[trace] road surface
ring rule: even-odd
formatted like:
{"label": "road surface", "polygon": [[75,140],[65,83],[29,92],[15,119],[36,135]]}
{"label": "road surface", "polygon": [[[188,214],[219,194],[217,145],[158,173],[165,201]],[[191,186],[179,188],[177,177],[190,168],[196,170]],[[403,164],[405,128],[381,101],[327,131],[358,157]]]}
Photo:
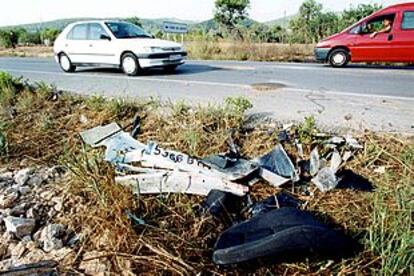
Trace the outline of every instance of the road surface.
{"label": "road surface", "polygon": [[189,61],[174,74],[167,74],[160,70],[153,70],[136,77],[129,77],[114,69],[96,69],[82,68],[73,74],[63,73],[52,58],[0,58],[0,70],[9,72],[17,76],[22,76],[32,81],[43,81],[56,86],[60,89],[86,94],[100,94],[113,97],[158,97],[164,100],[183,100],[191,103],[222,102],[224,98],[231,96],[244,96],[250,99],[255,106],[254,111],[273,116],[282,121],[300,120],[309,115],[315,116],[322,125],[356,129],[368,129],[379,131],[414,132],[414,67],[390,67],[354,65],[341,69],[334,69],[322,64],[218,61]]}

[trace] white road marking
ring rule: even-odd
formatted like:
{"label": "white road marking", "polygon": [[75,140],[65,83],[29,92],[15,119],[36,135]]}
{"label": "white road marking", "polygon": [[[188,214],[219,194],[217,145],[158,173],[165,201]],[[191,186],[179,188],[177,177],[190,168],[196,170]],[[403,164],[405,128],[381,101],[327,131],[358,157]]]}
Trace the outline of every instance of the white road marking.
{"label": "white road marking", "polygon": [[308,66],[278,65],[269,65],[263,67],[278,69],[296,70],[309,71],[328,71],[331,73],[346,73],[350,74],[355,73],[361,73],[376,74],[380,73],[385,74],[390,74],[397,73],[401,75],[414,75],[414,69],[392,69],[394,68],[389,69],[373,68],[368,67],[364,68],[355,67],[341,68],[334,68],[322,66]]}
{"label": "white road marking", "polygon": [[117,76],[90,74],[81,73],[75,74],[60,73],[56,72],[40,71],[29,70],[7,69],[3,69],[9,72],[20,73],[24,73],[39,74],[59,76],[72,77],[78,77],[99,78],[114,79],[118,80],[123,79],[138,81],[145,81],[171,83],[176,83],[184,85],[194,85],[215,86],[228,87],[246,89],[251,89],[250,85],[246,85],[230,83],[203,81],[182,80],[176,79],[167,79],[159,78],[143,77],[139,76],[135,77],[121,76]]}
{"label": "white road marking", "polygon": [[410,97],[396,96],[383,95],[375,94],[362,94],[351,92],[338,91],[324,90],[317,90],[307,89],[295,88],[291,88],[287,87],[289,88],[282,88],[285,90],[295,92],[301,92],[308,93],[312,92],[315,93],[331,95],[338,96],[359,97],[387,99],[392,100],[410,101],[414,101],[414,98]]}

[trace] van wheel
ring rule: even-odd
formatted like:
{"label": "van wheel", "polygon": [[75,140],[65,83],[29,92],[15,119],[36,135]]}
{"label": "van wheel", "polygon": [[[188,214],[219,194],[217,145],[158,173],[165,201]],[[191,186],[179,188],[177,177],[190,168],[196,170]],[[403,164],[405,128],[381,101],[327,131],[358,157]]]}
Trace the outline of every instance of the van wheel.
{"label": "van wheel", "polygon": [[122,62],[121,65],[123,72],[129,76],[136,76],[140,70],[139,62],[138,61],[135,55],[131,53],[127,53],[123,55],[121,61]]}
{"label": "van wheel", "polygon": [[76,66],[74,66],[69,58],[66,54],[63,53],[59,55],[59,64],[61,68],[64,72],[70,73],[75,71],[76,70]]}
{"label": "van wheel", "polygon": [[328,59],[331,66],[337,68],[346,66],[349,62],[350,60],[350,56],[347,50],[343,49],[336,49],[331,52]]}

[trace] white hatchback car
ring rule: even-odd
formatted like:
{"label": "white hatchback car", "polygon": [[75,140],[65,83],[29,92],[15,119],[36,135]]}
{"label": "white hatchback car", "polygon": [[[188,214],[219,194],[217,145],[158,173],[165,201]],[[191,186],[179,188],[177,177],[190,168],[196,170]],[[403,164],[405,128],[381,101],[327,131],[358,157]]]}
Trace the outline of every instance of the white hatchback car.
{"label": "white hatchback car", "polygon": [[56,60],[64,72],[74,72],[77,66],[115,66],[121,68],[127,75],[137,75],[141,69],[160,67],[170,71],[175,71],[176,67],[184,63],[187,53],[182,45],[174,42],[154,38],[139,27],[130,23],[119,21],[98,21],[76,22],[66,27],[63,32],[59,35],[54,44],[54,52]]}

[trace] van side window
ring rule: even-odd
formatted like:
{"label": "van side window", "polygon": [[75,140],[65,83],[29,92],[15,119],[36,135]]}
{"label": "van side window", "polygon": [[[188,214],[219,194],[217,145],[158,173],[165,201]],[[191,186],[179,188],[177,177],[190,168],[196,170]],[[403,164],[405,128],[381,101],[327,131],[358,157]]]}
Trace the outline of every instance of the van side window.
{"label": "van side window", "polygon": [[80,25],[75,25],[69,33],[67,37],[68,39],[75,40],[86,40],[87,38],[87,34],[88,28],[87,24],[78,24]]}
{"label": "van side window", "polygon": [[101,25],[98,23],[90,23],[89,26],[89,34],[88,39],[91,40],[100,40],[102,35],[108,36],[108,35]]}
{"label": "van side window", "polygon": [[401,29],[404,30],[414,30],[414,11],[406,11],[408,12],[404,12],[403,20],[402,22]]}
{"label": "van side window", "polygon": [[386,14],[388,15],[383,15],[375,17],[370,20],[363,26],[362,31],[363,34],[370,34],[381,30],[385,27],[384,24],[384,20],[387,20],[391,22],[391,26],[393,25],[395,18],[395,14]]}

